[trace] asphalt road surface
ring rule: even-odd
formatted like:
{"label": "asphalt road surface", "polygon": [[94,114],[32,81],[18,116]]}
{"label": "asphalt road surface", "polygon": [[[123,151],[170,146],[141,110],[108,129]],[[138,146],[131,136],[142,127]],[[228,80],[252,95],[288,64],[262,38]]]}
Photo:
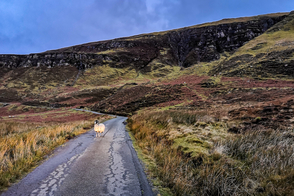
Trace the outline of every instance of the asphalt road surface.
{"label": "asphalt road surface", "polygon": [[48,195],[63,196],[105,196],[109,195],[114,196],[147,196],[154,195],[133,147],[129,135],[125,130],[125,126],[122,122],[127,119],[124,117],[118,117],[103,123],[107,126],[103,137],[95,138],[95,132],[92,130],[68,142],[63,146],[58,148],[52,156],[30,173],[18,183],[14,185],[0,196],[16,196],[20,195],[25,196],[44,196]]}

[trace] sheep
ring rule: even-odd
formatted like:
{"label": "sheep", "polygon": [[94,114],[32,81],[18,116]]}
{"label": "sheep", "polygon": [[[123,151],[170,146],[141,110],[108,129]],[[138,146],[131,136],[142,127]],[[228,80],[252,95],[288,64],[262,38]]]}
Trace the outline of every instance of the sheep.
{"label": "sheep", "polygon": [[98,133],[100,138],[101,134],[105,131],[105,125],[101,123],[100,124],[98,120],[95,120],[94,125],[94,130],[96,133],[96,137],[98,137]]}

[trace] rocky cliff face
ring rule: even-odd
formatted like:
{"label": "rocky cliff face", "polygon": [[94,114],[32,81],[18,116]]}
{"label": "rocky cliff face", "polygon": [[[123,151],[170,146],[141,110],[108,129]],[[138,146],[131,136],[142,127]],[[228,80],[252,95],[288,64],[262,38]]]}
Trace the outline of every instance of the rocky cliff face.
{"label": "rocky cliff face", "polygon": [[268,30],[262,35],[250,41],[242,47],[237,50],[234,54],[225,59],[209,72],[210,75],[216,75],[243,77],[250,76],[256,78],[283,78],[294,79],[294,14],[292,11],[289,15],[280,22],[276,24]]}
{"label": "rocky cliff face", "polygon": [[158,64],[175,66],[188,67],[199,62],[206,62],[218,59],[220,54],[225,51],[230,52],[240,47],[245,43],[260,35],[268,29],[285,18],[289,13],[274,14],[245,18],[224,20],[210,24],[206,24],[158,33],[154,33],[91,43],[49,51],[42,53],[26,55],[0,55],[0,67],[8,69],[12,69],[20,67],[37,67],[44,66],[51,68],[58,66],[73,66],[80,70],[89,68],[96,66],[108,65],[115,68],[122,68],[130,66],[143,73],[149,72],[151,68],[149,64],[156,61]]}

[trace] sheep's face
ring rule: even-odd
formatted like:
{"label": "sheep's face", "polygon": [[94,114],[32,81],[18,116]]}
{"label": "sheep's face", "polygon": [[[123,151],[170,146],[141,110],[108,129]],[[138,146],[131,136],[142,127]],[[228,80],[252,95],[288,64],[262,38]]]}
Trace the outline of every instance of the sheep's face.
{"label": "sheep's face", "polygon": [[97,120],[95,120],[94,124],[99,124],[99,121]]}

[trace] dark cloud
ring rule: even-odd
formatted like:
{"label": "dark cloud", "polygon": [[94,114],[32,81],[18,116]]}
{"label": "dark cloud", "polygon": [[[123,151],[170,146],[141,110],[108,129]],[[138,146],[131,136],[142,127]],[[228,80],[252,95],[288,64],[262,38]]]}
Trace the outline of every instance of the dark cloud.
{"label": "dark cloud", "polygon": [[245,16],[284,11],[291,11],[294,5],[293,1],[282,0],[278,5],[275,0],[264,0],[260,1],[252,0],[243,0],[239,1],[229,0],[225,1],[215,0],[200,1],[190,0],[89,0],[85,1],[79,0],[57,0],[0,0],[0,53],[9,53],[24,54],[44,51],[84,43],[121,37],[144,33],[159,31],[177,28],[218,20],[224,18]]}

